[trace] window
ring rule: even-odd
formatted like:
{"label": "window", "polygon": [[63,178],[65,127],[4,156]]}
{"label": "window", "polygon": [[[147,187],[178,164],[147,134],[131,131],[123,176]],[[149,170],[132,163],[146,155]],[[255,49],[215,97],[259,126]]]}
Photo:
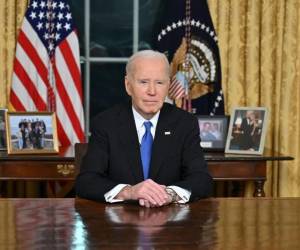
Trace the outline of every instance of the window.
{"label": "window", "polygon": [[78,27],[80,45],[84,99],[84,107],[86,123],[86,134],[89,130],[90,119],[98,113],[116,104],[129,99],[125,91],[124,83],[125,67],[128,58],[135,52],[139,50],[153,48],[157,32],[159,16],[161,16],[162,4],[163,0],[96,0],[86,0],[84,1],[72,0],[70,2],[76,26]]}

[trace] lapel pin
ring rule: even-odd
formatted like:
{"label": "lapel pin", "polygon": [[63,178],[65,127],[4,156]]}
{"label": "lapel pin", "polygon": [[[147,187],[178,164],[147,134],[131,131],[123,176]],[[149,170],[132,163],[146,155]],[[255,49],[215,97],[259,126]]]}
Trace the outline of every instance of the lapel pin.
{"label": "lapel pin", "polygon": [[172,133],[169,131],[165,131],[164,134],[166,135],[170,135]]}

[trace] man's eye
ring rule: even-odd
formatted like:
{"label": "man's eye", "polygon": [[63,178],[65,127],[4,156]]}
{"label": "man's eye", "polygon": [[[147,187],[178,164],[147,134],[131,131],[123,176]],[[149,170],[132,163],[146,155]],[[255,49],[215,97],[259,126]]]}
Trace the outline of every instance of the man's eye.
{"label": "man's eye", "polygon": [[139,83],[141,84],[145,84],[149,81],[145,80],[139,80]]}

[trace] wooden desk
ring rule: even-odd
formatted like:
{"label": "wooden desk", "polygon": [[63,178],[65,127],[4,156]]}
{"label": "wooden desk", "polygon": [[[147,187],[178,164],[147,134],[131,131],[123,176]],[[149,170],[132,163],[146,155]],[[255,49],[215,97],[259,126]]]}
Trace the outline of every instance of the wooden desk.
{"label": "wooden desk", "polygon": [[[59,155],[39,155],[35,156],[29,155],[7,155],[5,151],[0,151],[0,180],[25,180],[48,181],[74,181],[75,178],[79,170],[75,168],[74,161],[74,150],[73,146],[68,148],[61,148]],[[255,182],[255,189],[254,196],[261,197],[265,196],[263,188],[266,177],[266,171],[267,161],[273,161],[292,160],[293,158],[288,156],[284,156],[276,154],[272,154],[267,151],[263,156],[241,155],[227,155],[223,153],[205,153],[205,159],[207,160],[209,170],[215,180],[239,180],[243,181],[247,180],[251,180]],[[60,194],[52,194],[56,197],[63,197],[66,192],[61,191]],[[72,182],[69,186],[67,186],[66,191],[70,190],[72,186]]]}
{"label": "wooden desk", "polygon": [[272,153],[268,150],[265,150],[265,152],[262,156],[256,155],[248,155],[228,154],[213,152],[215,153],[206,153],[205,158],[208,164],[209,171],[213,177],[213,179],[217,181],[219,180],[232,181],[232,180],[247,181],[249,180],[254,181],[255,186],[254,197],[265,197],[264,184],[266,180],[267,161],[277,161],[292,160],[295,158],[288,156],[284,156],[277,153]]}
{"label": "wooden desk", "polygon": [[[67,148],[60,148],[59,154],[47,155],[9,155],[4,151],[0,151],[0,181],[14,180],[15,181],[41,181],[46,182],[47,193],[47,197],[65,197],[73,187],[74,181],[77,174],[77,170],[74,164],[74,147],[69,147]],[[60,189],[56,189],[56,185],[50,185],[54,181],[63,181],[64,183]],[[1,196],[1,188],[0,190],[0,198]]]}
{"label": "wooden desk", "polygon": [[74,147],[69,147],[67,148],[60,148],[60,153],[51,155],[9,155],[4,151],[0,151],[0,180],[16,180],[59,181],[73,181],[77,173],[74,164]]}
{"label": "wooden desk", "polygon": [[103,204],[85,200],[63,199],[0,199],[0,249],[123,249],[258,249],[287,250],[300,249],[300,220],[299,216],[300,206],[300,199],[264,199],[221,198],[219,199],[209,199],[185,205],[172,205],[160,208],[142,208],[135,204]]}

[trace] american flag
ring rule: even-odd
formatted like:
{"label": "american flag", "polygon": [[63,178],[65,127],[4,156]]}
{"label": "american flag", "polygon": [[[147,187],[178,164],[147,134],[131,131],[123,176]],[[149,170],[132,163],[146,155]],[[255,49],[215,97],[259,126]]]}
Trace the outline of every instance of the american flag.
{"label": "american flag", "polygon": [[188,83],[187,79],[184,74],[180,71],[178,71],[172,78],[172,80],[169,89],[169,97],[174,100],[177,99],[185,97],[188,93]]}
{"label": "american flag", "polygon": [[84,142],[84,119],[82,103],[82,93],[80,63],[78,38],[74,26],[69,4],[64,0],[33,0],[30,3],[26,12],[18,38],[15,57],[12,84],[10,95],[10,102],[13,108],[17,111],[55,111],[57,118],[57,128],[59,140],[62,146],[73,145],[77,142]]}

